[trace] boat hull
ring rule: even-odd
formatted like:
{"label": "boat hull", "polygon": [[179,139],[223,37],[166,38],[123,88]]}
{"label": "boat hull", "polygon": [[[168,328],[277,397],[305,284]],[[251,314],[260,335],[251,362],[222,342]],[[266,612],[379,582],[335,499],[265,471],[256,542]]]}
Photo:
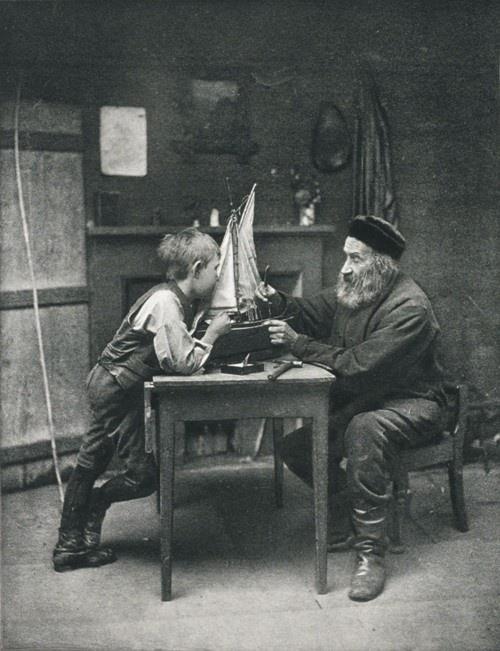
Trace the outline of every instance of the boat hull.
{"label": "boat hull", "polygon": [[[220,361],[225,363],[229,361],[234,362],[241,361],[246,355],[250,354],[250,359],[255,361],[280,356],[283,352],[283,346],[271,345],[269,334],[268,326],[264,325],[265,320],[260,321],[244,322],[234,324],[230,332],[221,336],[215,343],[210,358],[211,363]],[[195,334],[196,338],[202,338],[207,329],[205,324],[197,330]]]}

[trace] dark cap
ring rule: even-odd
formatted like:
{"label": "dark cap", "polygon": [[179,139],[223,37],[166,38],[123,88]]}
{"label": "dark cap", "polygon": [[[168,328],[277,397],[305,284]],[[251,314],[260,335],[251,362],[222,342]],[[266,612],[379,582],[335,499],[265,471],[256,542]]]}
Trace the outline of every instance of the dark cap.
{"label": "dark cap", "polygon": [[405,239],[399,231],[391,224],[383,219],[373,216],[364,216],[360,215],[355,217],[351,222],[349,226],[348,236],[355,238],[373,248],[375,251],[389,255],[396,260],[399,260],[402,254],[405,249],[406,243]]}

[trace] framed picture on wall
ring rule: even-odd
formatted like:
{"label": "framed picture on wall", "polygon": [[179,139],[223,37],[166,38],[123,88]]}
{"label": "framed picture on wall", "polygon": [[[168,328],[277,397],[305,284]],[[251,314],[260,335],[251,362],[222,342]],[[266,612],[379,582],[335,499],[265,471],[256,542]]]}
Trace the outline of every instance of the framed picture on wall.
{"label": "framed picture on wall", "polygon": [[257,145],[251,141],[247,99],[244,87],[237,80],[192,79],[182,85],[185,96],[181,98],[180,104],[182,112],[183,134],[182,138],[173,141],[174,147],[178,153],[190,156],[195,153],[222,154],[232,154],[238,156],[241,162],[246,162],[258,149]]}

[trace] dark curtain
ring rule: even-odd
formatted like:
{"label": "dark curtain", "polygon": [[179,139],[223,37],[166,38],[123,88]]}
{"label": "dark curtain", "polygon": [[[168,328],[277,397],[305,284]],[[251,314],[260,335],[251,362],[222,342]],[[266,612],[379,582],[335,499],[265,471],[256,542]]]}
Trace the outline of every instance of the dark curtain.
{"label": "dark curtain", "polygon": [[373,78],[366,72],[361,79],[358,92],[355,123],[353,170],[353,216],[361,214],[379,216],[398,227],[399,218],[391,172],[391,153],[389,133],[386,112],[379,100],[377,90]]}

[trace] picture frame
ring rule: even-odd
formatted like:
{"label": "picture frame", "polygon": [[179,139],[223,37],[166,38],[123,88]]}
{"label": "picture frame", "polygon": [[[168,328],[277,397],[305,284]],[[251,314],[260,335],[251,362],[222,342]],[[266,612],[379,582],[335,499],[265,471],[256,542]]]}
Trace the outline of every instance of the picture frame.
{"label": "picture frame", "polygon": [[196,154],[224,154],[235,155],[241,163],[247,163],[252,155],[258,151],[258,145],[251,140],[248,100],[244,83],[238,80],[229,78],[209,78],[195,77],[184,81],[181,85],[183,95],[178,102],[182,117],[182,137],[172,142],[175,150],[186,158],[191,158]]}

